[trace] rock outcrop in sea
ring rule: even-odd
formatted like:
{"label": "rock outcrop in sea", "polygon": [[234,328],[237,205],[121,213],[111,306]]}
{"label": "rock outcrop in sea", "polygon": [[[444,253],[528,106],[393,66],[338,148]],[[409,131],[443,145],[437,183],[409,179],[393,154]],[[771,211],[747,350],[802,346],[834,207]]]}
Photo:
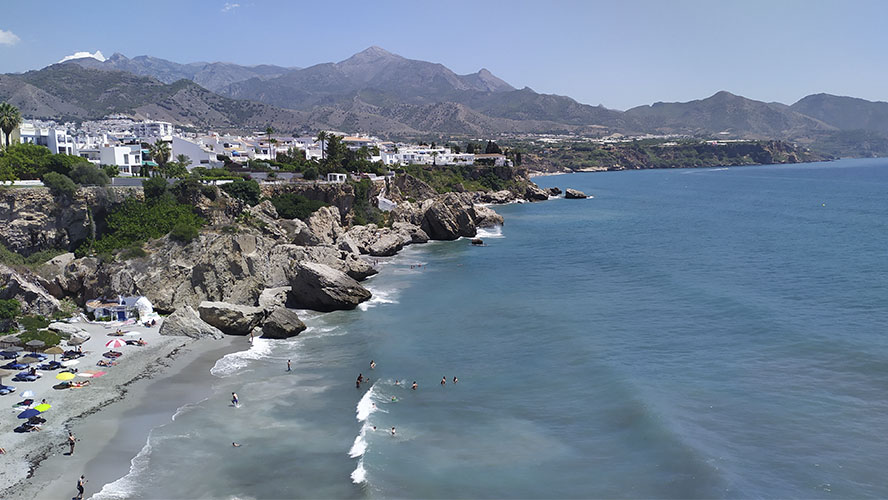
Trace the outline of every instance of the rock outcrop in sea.
{"label": "rock outcrop in sea", "polygon": [[569,188],[565,190],[565,199],[586,199],[588,196],[580,190]]}

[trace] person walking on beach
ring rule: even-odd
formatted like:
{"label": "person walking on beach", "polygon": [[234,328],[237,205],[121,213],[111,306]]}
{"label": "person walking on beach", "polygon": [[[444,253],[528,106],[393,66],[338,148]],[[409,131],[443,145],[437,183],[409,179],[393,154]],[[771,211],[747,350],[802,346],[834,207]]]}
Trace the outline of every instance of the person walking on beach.
{"label": "person walking on beach", "polygon": [[418,386],[416,381],[413,381],[411,389],[416,391]]}
{"label": "person walking on beach", "polygon": [[71,431],[69,431],[68,434],[68,439],[67,437],[69,448],[70,448],[69,455],[73,455],[74,453],[75,445],[76,441],[75,437]]}
{"label": "person walking on beach", "polygon": [[84,475],[81,475],[78,481],[77,486],[78,494],[75,498],[79,500],[83,499],[85,484],[86,480]]}
{"label": "person walking on beach", "polygon": [[291,360],[288,360],[287,363],[287,370],[288,372],[291,371]]}
{"label": "person walking on beach", "polygon": [[232,392],[232,399],[231,401],[234,406],[237,407],[239,406],[239,402],[237,394],[234,392]]}

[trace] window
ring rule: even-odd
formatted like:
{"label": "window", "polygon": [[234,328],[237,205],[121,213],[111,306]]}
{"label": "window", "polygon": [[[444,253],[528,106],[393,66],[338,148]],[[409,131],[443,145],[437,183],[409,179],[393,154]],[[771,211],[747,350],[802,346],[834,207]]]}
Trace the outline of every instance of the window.
{"label": "window", "polygon": [[124,154],[123,157],[123,163],[127,165],[129,164],[129,154]]}

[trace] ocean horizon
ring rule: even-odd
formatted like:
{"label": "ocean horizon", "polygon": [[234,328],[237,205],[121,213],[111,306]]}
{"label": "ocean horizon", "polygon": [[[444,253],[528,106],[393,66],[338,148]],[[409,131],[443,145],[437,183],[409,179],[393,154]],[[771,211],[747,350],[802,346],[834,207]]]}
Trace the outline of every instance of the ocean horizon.
{"label": "ocean horizon", "polygon": [[[168,423],[153,429],[126,476],[106,485],[94,498],[589,498],[888,497],[881,465],[888,457],[882,436],[888,433],[886,384],[888,309],[888,204],[888,159],[793,165],[569,174],[534,179],[542,187],[577,188],[594,198],[496,206],[506,224],[480,233],[487,246],[472,246],[467,239],[410,246],[395,257],[380,259],[380,273],[366,282],[374,297],[354,310],[323,314],[301,311],[308,330],[288,340],[257,339],[250,349],[225,355],[211,366],[212,395],[179,408]],[[240,407],[230,406],[230,392],[240,395]],[[355,388],[358,374],[370,380]]]}

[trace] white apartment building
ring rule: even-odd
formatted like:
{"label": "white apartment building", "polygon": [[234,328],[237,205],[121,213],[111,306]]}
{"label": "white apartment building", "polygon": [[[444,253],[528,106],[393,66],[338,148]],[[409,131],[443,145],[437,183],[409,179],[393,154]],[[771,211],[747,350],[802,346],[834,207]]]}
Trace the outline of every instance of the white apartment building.
{"label": "white apartment building", "polygon": [[35,144],[47,147],[54,154],[68,154],[73,155],[77,154],[77,147],[74,138],[65,129],[50,127],[43,128],[30,123],[22,123],[19,129],[20,140],[22,144],[28,143]]}
{"label": "white apartment building", "polygon": [[177,136],[173,136],[171,146],[171,160],[175,160],[180,154],[185,155],[190,159],[191,163],[187,167],[189,170],[199,166],[209,168],[221,167],[224,163],[217,159],[217,154],[209,147],[199,142],[194,142]]}
{"label": "white apartment building", "polygon": [[454,153],[448,148],[433,148],[422,146],[416,147],[403,147],[394,152],[382,151],[380,156],[382,161],[385,165],[394,165],[396,164],[407,165],[413,164],[418,165],[474,165],[475,155],[470,153]]}
{"label": "white apartment building", "polygon": [[143,156],[141,146],[137,145],[127,145],[101,146],[94,148],[84,149],[79,152],[79,156],[83,157],[97,165],[115,165],[119,167],[121,176],[129,176],[138,175],[142,166]]}
{"label": "white apartment building", "polygon": [[169,137],[173,135],[173,126],[170,122],[150,121],[146,121],[144,122],[135,122],[132,126],[132,131],[135,136],[140,138],[153,137],[157,137],[161,138],[165,137]]}

